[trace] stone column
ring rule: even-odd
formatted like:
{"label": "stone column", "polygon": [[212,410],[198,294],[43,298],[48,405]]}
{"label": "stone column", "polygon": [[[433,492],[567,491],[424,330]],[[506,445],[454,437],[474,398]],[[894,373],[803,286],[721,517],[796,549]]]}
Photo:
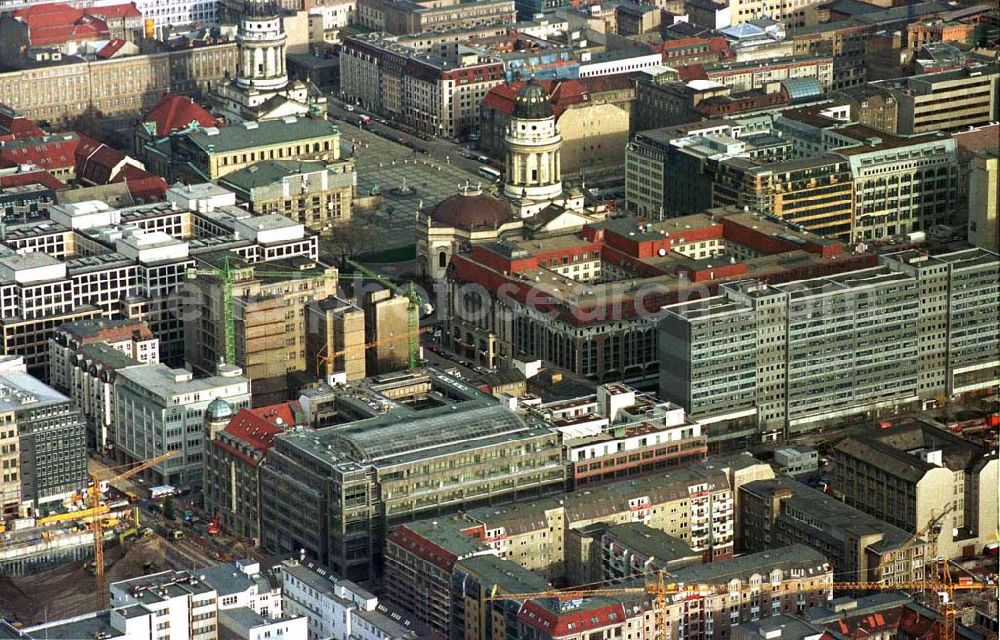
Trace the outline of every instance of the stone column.
{"label": "stone column", "polygon": [[253,51],[254,61],[252,67],[251,77],[259,77],[262,73],[258,70],[264,67],[264,52],[259,48],[254,48]]}
{"label": "stone column", "polygon": [[549,152],[542,152],[539,156],[539,180],[540,184],[548,184],[550,180],[549,178],[550,168],[550,157]]}

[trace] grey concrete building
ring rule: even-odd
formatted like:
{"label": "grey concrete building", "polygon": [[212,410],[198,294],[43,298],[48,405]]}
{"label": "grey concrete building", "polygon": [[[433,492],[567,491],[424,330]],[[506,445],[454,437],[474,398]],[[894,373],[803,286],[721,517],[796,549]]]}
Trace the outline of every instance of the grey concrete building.
{"label": "grey concrete building", "polygon": [[857,412],[882,410],[917,400],[918,305],[916,281],[883,267],[771,286],[749,281],[721,285],[719,296],[667,307],[661,326],[661,396],[682,406],[709,428],[712,437],[712,424],[726,425],[715,432],[716,439],[760,437],[766,440],[813,430],[824,423]]}
{"label": "grey concrete building", "polygon": [[238,367],[221,365],[220,375],[196,379],[190,371],[170,368],[162,363],[119,370],[115,382],[115,398],[116,426],[114,440],[116,454],[122,462],[136,462],[174,451],[179,453],[144,472],[147,478],[175,485],[201,482],[205,451],[204,422],[207,414],[215,422],[223,421],[240,409],[250,406],[250,382]]}
{"label": "grey concrete building", "polygon": [[352,581],[376,581],[381,573],[382,543],[389,526],[411,519],[548,494],[565,488],[565,472],[559,434],[533,415],[513,410],[465,383],[429,368],[415,381],[413,374],[403,374],[409,391],[392,397],[390,389],[364,395],[354,388],[336,399],[342,415],[368,417],[310,432],[292,432],[276,437],[261,470],[261,485],[268,487],[262,496],[261,534],[263,547],[280,554],[301,551]]}
{"label": "grey concrete building", "polygon": [[2,454],[18,453],[14,456],[2,455],[3,461],[0,507],[12,513],[16,502],[21,515],[32,516],[52,502],[57,507],[61,501],[87,484],[86,424],[84,417],[69,398],[22,371],[8,370],[0,373],[0,440],[3,444]]}
{"label": "grey concrete building", "polygon": [[937,398],[979,395],[996,386],[998,378],[998,321],[1000,256],[978,248],[933,255],[909,251],[880,256],[882,266],[828,277],[771,285],[750,281],[722,284],[717,296],[666,307],[660,327],[661,397],[683,406],[694,419],[708,426],[710,439],[760,437],[766,440],[813,430],[827,422],[855,414],[884,413]]}

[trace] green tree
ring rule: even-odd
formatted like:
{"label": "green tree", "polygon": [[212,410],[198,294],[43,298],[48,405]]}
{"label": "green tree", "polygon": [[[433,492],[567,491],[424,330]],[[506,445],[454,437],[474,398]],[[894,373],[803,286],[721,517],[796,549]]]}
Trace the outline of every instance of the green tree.
{"label": "green tree", "polygon": [[174,520],[175,516],[175,508],[174,501],[172,496],[167,496],[162,503],[162,510],[164,517],[168,520]]}
{"label": "green tree", "polygon": [[372,225],[353,219],[346,223],[335,227],[331,231],[330,237],[325,239],[323,247],[338,258],[340,269],[346,269],[348,261],[365,252],[370,251],[380,246],[380,231]]}

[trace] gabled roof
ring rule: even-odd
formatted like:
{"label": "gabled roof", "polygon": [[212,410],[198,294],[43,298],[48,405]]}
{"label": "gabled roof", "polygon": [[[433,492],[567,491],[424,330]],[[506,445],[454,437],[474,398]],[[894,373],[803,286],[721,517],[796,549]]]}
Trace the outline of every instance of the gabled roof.
{"label": "gabled roof", "polygon": [[[548,96],[554,114],[557,118],[568,106],[587,101],[589,98],[587,89],[579,80],[544,80],[536,82]],[[525,86],[525,82],[513,82],[494,86],[483,99],[483,104],[496,109],[510,115],[514,112],[516,94]]]}
{"label": "gabled roof", "polygon": [[134,3],[123,3],[119,4],[91,7],[84,10],[87,15],[98,16],[109,20],[131,18],[143,18],[142,14],[137,8]]}
{"label": "gabled roof", "polygon": [[127,42],[123,39],[119,38],[115,38],[110,41],[96,53],[97,57],[107,59],[113,57],[116,53],[122,49]]}
{"label": "gabled roof", "polygon": [[203,127],[215,126],[216,120],[212,115],[189,97],[167,93],[141,120],[145,123],[153,123],[156,127],[156,136],[164,137],[175,131],[183,129],[194,122]]}
{"label": "gabled roof", "polygon": [[19,114],[6,105],[0,104],[0,136],[9,139],[18,139],[28,137],[36,137],[45,135],[45,132],[31,120]]}
{"label": "gabled roof", "polygon": [[35,170],[25,171],[7,175],[0,176],[0,188],[7,188],[35,184],[42,185],[56,191],[61,191],[68,188],[66,185],[53,176],[46,170]]}
{"label": "gabled roof", "polygon": [[22,164],[34,164],[46,170],[61,169],[67,169],[75,166],[76,162],[75,152],[83,136],[74,133],[54,135],[0,142],[0,166],[12,167]]}
{"label": "gabled roof", "polygon": [[125,164],[110,183],[124,183],[133,201],[149,202],[155,200],[164,200],[166,191],[170,187],[165,179],[133,164]]}
{"label": "gabled roof", "polygon": [[103,143],[85,137],[75,150],[76,166],[76,178],[83,182],[95,185],[107,184],[115,180],[118,174],[126,164],[138,165],[137,161]]}
{"label": "gabled roof", "polygon": [[29,39],[31,46],[59,45],[71,41],[82,41],[106,38],[108,34],[107,22],[96,16],[90,15],[65,3],[49,3],[30,6],[16,10],[11,14],[13,18],[27,25]]}

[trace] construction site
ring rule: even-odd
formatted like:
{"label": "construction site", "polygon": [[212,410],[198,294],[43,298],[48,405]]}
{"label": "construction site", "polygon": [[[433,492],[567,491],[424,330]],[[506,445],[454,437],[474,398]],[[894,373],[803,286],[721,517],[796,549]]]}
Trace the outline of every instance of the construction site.
{"label": "construction site", "polygon": [[40,623],[48,619],[77,615],[100,608],[110,582],[167,569],[192,569],[255,553],[235,539],[222,535],[214,522],[198,528],[190,509],[183,508],[183,502],[175,509],[173,496],[168,494],[161,502],[154,501],[156,490],[147,491],[129,480],[175,453],[170,453],[135,464],[113,469],[91,459],[89,486],[70,499],[58,512],[35,518],[28,517],[12,518],[0,523],[0,616],[27,625]]}

